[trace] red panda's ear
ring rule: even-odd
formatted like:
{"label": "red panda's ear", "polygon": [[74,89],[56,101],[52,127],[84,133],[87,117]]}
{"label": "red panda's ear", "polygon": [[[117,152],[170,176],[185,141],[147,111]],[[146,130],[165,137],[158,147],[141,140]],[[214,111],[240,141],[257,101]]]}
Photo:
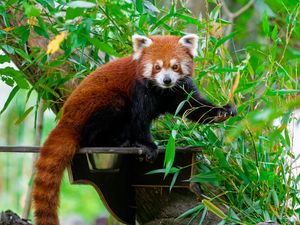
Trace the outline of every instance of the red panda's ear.
{"label": "red panda's ear", "polygon": [[197,35],[193,34],[188,34],[186,35],[181,38],[180,37],[179,43],[185,47],[189,49],[190,54],[194,57],[197,56],[198,43],[198,39],[199,39]]}
{"label": "red panda's ear", "polygon": [[132,36],[133,48],[134,50],[133,59],[135,59],[135,60],[139,58],[143,49],[150,46],[152,44],[152,40],[149,38],[145,36],[137,35],[139,34],[135,34]]}

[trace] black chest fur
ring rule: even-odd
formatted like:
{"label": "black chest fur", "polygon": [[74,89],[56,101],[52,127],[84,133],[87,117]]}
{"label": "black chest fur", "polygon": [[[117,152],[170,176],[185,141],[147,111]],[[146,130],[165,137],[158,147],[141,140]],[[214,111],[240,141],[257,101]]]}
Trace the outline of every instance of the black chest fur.
{"label": "black chest fur", "polygon": [[82,130],[81,141],[81,147],[112,146],[120,146],[125,144],[123,143],[133,143],[137,141],[148,142],[152,142],[150,130],[151,121],[163,113],[170,112],[176,109],[179,98],[178,94],[176,90],[164,89],[157,87],[151,81],[144,79],[146,80],[137,81],[132,93],[131,101],[129,101],[127,96],[124,96],[124,106],[122,107],[112,105],[109,107],[99,109],[93,113],[87,121]]}

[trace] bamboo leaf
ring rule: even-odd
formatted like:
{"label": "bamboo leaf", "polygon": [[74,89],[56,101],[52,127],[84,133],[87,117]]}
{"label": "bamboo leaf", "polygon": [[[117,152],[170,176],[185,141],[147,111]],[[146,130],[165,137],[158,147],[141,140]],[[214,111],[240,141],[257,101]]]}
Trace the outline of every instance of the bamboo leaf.
{"label": "bamboo leaf", "polygon": [[41,87],[46,91],[50,93],[57,98],[60,98],[60,95],[52,89],[47,86],[43,84],[39,84],[40,88]]}
{"label": "bamboo leaf", "polygon": [[266,11],[265,10],[262,16],[262,21],[263,29],[264,33],[268,35],[270,31],[269,23],[268,20],[268,16]]}
{"label": "bamboo leaf", "polygon": [[23,73],[11,67],[7,67],[5,68],[1,68],[0,70],[0,74],[8,76],[13,78],[13,79],[21,89],[29,89],[30,86],[29,85]]}
{"label": "bamboo leaf", "polygon": [[266,95],[269,96],[281,95],[292,94],[300,93],[300,90],[296,89],[281,89],[277,90],[273,90],[267,91]]}
{"label": "bamboo leaf", "polygon": [[188,100],[185,100],[181,102],[180,103],[177,108],[174,115],[177,116],[178,114],[181,110],[184,105],[187,101]]}
{"label": "bamboo leaf", "polygon": [[20,89],[19,86],[15,86],[10,93],[5,103],[4,104],[4,105],[0,112],[0,115],[6,110],[12,100]]}
{"label": "bamboo leaf", "polygon": [[37,8],[32,5],[30,5],[26,2],[24,2],[23,6],[24,4],[25,14],[29,17],[36,17],[40,16],[40,9]]}
{"label": "bamboo leaf", "polygon": [[121,55],[115,51],[108,43],[102,42],[98,39],[96,38],[89,38],[89,40],[95,47],[104,52],[110,55],[119,56]]}
{"label": "bamboo leaf", "polygon": [[217,41],[216,45],[215,45],[213,53],[214,52],[215,54],[216,49],[228,40],[232,38],[238,33],[240,32],[238,31],[234,31],[236,32],[233,32],[221,39]]}
{"label": "bamboo leaf", "polygon": [[5,62],[10,62],[10,60],[9,56],[5,55],[0,55],[0,64],[7,63]]}
{"label": "bamboo leaf", "polygon": [[24,113],[15,123],[15,125],[18,125],[24,121],[29,114],[34,108],[34,106],[31,106],[31,107],[27,109]]}
{"label": "bamboo leaf", "polygon": [[182,14],[176,13],[175,12],[174,17],[176,17],[182,19],[187,22],[191,24],[192,24],[196,25],[200,27],[203,26],[198,19]]}
{"label": "bamboo leaf", "polygon": [[224,220],[228,217],[225,215],[221,209],[220,209],[210,201],[205,199],[203,200],[202,201],[203,205],[207,207],[207,209],[220,218]]}
{"label": "bamboo leaf", "polygon": [[171,191],[176,181],[179,174],[179,170],[180,172],[179,168],[178,171],[174,173],[172,180],[170,184],[169,191]]}
{"label": "bamboo leaf", "polygon": [[217,173],[212,171],[208,171],[210,172],[203,172],[192,177],[189,181],[192,182],[197,182],[201,183],[214,182],[221,179],[218,178],[218,177]]}
{"label": "bamboo leaf", "polygon": [[[145,174],[148,175],[160,173],[165,173],[166,169],[162,168],[164,169],[161,169],[153,170]],[[175,173],[179,171],[179,169],[175,167],[173,167],[171,168],[169,173]]]}
{"label": "bamboo leaf", "polygon": [[278,36],[278,29],[277,25],[275,25],[271,35],[272,40],[275,41],[276,41],[276,40]]}
{"label": "bamboo leaf", "polygon": [[136,0],[135,3],[136,3],[136,7],[137,11],[141,14],[143,13],[143,0]]}
{"label": "bamboo leaf", "polygon": [[274,204],[278,209],[279,206],[279,201],[278,196],[275,190],[273,189],[272,188],[271,193]]}
{"label": "bamboo leaf", "polygon": [[194,207],[195,208],[190,209],[182,214],[175,219],[178,219],[183,218],[188,216],[197,212],[200,212],[204,207],[204,205],[202,204],[199,205]]}
{"label": "bamboo leaf", "polygon": [[171,134],[168,141],[166,148],[164,163],[165,167],[165,176],[163,177],[166,177],[169,173],[172,167],[174,161],[175,155],[175,140],[172,134]]}

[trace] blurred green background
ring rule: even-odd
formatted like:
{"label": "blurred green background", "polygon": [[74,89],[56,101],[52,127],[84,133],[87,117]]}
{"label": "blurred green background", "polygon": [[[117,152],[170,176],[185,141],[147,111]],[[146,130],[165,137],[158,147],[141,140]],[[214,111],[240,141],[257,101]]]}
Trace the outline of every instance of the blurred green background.
{"label": "blurred green background", "polygon": [[[10,209],[22,216],[25,203],[26,193],[28,188],[31,183],[33,155],[30,153],[22,154],[0,153],[0,210],[5,210]],[[70,185],[67,174],[66,173],[62,185],[61,194],[62,198],[59,212],[62,218],[68,218],[79,214],[88,224],[92,224],[97,217],[107,217],[108,214],[97,193],[91,185]],[[24,122],[19,125],[15,125],[16,119],[24,114],[24,107],[26,99],[26,91],[20,91],[15,98],[6,111],[1,115],[0,124],[1,135],[0,136],[0,146],[12,145],[15,146],[34,146],[35,133],[34,118],[33,114],[29,115]],[[43,127],[42,142],[45,140],[48,134],[54,127],[56,123],[55,114],[50,110],[46,110],[44,118]],[[11,89],[1,82],[0,87],[1,93],[0,104],[2,107]],[[37,97],[33,94],[31,99],[29,99],[29,105]]]}
{"label": "blurred green background", "polygon": [[[206,200],[182,216],[203,213],[203,220],[208,210],[217,212],[222,220],[221,224],[254,224],[264,221],[273,221],[282,224],[299,224],[300,210],[299,187],[299,134],[294,132],[299,125],[299,117],[294,111],[300,108],[299,86],[300,28],[299,24],[300,4],[298,0],[263,0],[249,1],[245,0],[154,1],[131,0],[117,1],[85,1],[5,0],[0,2],[0,23],[4,28],[0,30],[0,47],[9,57],[19,56],[21,73],[14,69],[0,69],[1,95],[1,103],[0,108],[5,109],[0,118],[1,132],[0,138],[1,145],[33,145],[35,132],[34,125],[35,117],[40,99],[46,99],[43,141],[56,122],[56,116],[49,111],[50,107],[57,110],[57,104],[67,96],[64,90],[68,81],[75,78],[80,80],[99,66],[115,57],[119,57],[132,53],[131,36],[135,33],[146,35],[163,34],[182,35],[193,31],[200,36],[198,54],[195,60],[196,69],[194,79],[200,90],[208,99],[218,105],[223,105],[230,102],[237,106],[238,116],[230,119],[225,124],[201,125],[191,123],[184,118],[180,118],[169,115],[158,120],[152,125],[152,133],[158,144],[166,146],[167,154],[166,160],[167,170],[176,174],[180,172],[180,168],[172,168],[173,153],[176,146],[201,146],[203,150],[199,157],[198,173],[191,179],[199,184],[204,192],[203,196]],[[20,214],[24,204],[24,195],[30,180],[31,156],[22,154],[4,154],[0,153],[0,194],[1,210],[12,209]],[[60,213],[62,217],[76,213],[80,215],[90,223],[97,216],[105,213],[96,193],[90,186],[70,186],[65,177],[62,190],[62,205]],[[51,56],[37,43],[28,50],[30,37],[34,35],[47,43],[65,31],[66,36],[60,46],[61,51],[58,57]],[[11,8],[22,11],[26,20],[25,24],[14,25],[15,17],[10,12]],[[0,63],[10,62],[8,56],[0,56]],[[32,74],[28,67],[34,67],[38,74]],[[67,75],[62,66],[68,66]],[[216,202],[226,209],[222,211]],[[34,83],[31,78],[38,79]],[[202,224],[201,220],[196,222]]]}

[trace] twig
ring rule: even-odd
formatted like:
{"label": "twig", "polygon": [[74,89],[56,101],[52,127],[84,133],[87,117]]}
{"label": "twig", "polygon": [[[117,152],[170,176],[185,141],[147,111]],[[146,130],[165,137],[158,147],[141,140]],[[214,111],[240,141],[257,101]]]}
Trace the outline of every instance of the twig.
{"label": "twig", "polygon": [[[230,23],[227,28],[225,32],[225,36],[228,36],[232,31],[233,27],[232,23],[233,25],[234,20],[251,7],[256,1],[257,0],[251,0],[244,6],[234,13],[230,11],[227,5],[224,0],[221,0],[222,7],[224,12],[228,18],[228,20]],[[225,48],[227,48],[228,50],[229,41],[226,41],[224,44]]]}
{"label": "twig", "polygon": [[[43,109],[44,107],[44,103],[45,103],[43,99],[41,99],[38,109],[37,120],[36,129],[35,142],[35,146],[39,146],[41,142],[41,139],[43,127],[43,123],[44,113]],[[23,218],[28,219],[30,213],[32,196],[32,185],[29,185],[28,188],[26,195],[25,203],[22,215]],[[30,176],[33,176],[35,172],[35,164],[37,160],[38,156],[36,153],[34,156],[33,154],[32,171],[32,175]]]}

